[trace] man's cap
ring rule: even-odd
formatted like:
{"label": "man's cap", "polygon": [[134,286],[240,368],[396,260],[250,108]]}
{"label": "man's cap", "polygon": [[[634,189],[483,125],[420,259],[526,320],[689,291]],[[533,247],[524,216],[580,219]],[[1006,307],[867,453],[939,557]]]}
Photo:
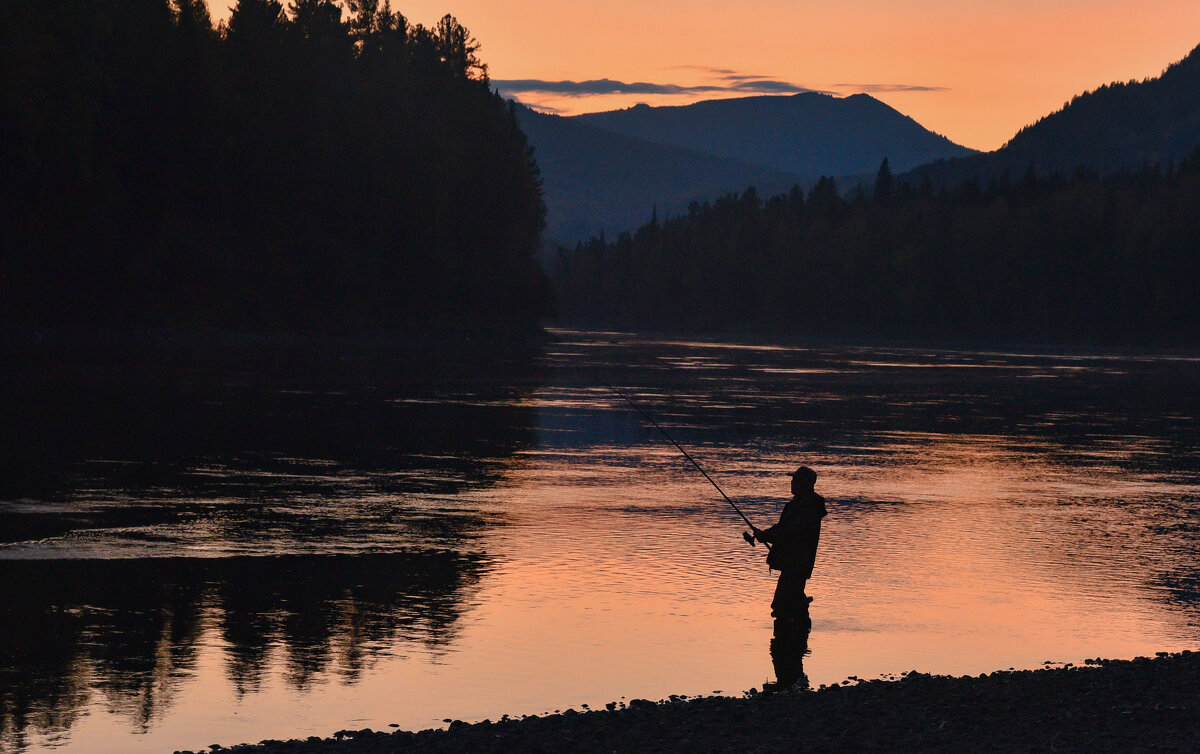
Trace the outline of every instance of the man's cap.
{"label": "man's cap", "polygon": [[806,466],[801,466],[794,472],[789,475],[804,481],[815,482],[817,475],[815,471]]}

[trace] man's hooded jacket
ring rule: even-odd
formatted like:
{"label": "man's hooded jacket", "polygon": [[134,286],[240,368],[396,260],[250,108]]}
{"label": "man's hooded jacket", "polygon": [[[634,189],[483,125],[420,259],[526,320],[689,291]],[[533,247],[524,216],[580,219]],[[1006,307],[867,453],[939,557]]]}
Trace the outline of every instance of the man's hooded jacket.
{"label": "man's hooded jacket", "polygon": [[767,558],[767,565],[774,569],[798,575],[806,579],[810,577],[813,569],[820,535],[821,521],[827,514],[824,498],[813,490],[792,498],[785,506],[781,514],[779,523],[761,533],[759,538],[771,544],[772,548]]}

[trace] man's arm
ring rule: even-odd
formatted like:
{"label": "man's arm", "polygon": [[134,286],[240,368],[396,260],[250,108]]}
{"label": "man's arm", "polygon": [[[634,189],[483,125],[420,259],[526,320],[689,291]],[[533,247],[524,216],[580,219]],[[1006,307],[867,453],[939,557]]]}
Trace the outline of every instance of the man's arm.
{"label": "man's arm", "polygon": [[755,538],[762,542],[775,545],[780,538],[787,538],[794,526],[793,515],[790,514],[793,510],[793,502],[789,501],[785,506],[781,514],[779,522],[775,525],[765,530],[754,529],[753,531]]}
{"label": "man's arm", "polygon": [[754,529],[753,533],[757,540],[769,544],[776,544],[779,538],[786,535],[788,528],[781,522],[765,530]]}

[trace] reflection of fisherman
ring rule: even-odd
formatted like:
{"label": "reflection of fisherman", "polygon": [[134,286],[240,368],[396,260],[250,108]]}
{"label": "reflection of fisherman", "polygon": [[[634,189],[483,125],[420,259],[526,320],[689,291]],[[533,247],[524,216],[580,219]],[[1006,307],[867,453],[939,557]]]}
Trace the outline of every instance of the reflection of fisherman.
{"label": "reflection of fisherman", "polygon": [[778,524],[766,530],[754,530],[755,539],[773,545],[766,561],[770,567],[781,571],[772,603],[772,614],[776,619],[808,620],[808,605],[811,600],[805,593],[806,582],[812,573],[821,529],[821,520],[827,513],[823,497],[814,491],[816,473],[808,467],[801,467],[792,474],[791,489],[793,497],[784,507]]}
{"label": "reflection of fisherman", "polygon": [[804,657],[809,653],[808,644],[810,623],[806,621],[776,619],[773,636],[770,643],[770,653],[777,680],[773,683],[766,683],[763,687],[764,692],[783,691],[792,688],[804,690],[809,688],[809,682],[803,667]]}

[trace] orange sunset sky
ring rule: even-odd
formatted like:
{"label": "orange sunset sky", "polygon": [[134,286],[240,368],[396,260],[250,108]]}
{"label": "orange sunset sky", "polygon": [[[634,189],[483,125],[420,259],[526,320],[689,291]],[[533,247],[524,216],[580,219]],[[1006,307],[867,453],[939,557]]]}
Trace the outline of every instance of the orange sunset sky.
{"label": "orange sunset sky", "polygon": [[[964,146],[987,150],[999,147],[1020,128],[1061,107],[1071,96],[1112,81],[1152,77],[1200,44],[1200,1],[1191,0],[752,0],[748,2],[619,0],[394,0],[392,5],[413,22],[432,25],[444,12],[453,13],[477,38],[491,77],[505,94],[547,111],[571,114],[626,107],[638,103],[679,104],[725,96],[817,90],[842,95],[865,91]],[[227,17],[229,0],[210,0],[215,18]],[[583,90],[611,90],[603,94],[579,94]],[[608,79],[603,85],[580,83]]]}

